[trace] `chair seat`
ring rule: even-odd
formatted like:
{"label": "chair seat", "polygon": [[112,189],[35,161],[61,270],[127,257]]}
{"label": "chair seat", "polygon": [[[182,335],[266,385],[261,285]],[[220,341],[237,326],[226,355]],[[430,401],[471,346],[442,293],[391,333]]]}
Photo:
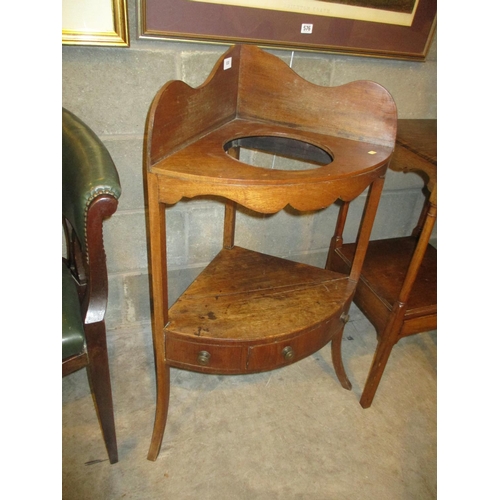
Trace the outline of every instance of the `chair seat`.
{"label": "chair seat", "polygon": [[78,294],[75,282],[67,265],[63,261],[62,266],[62,359],[82,353],[85,348],[85,338]]}

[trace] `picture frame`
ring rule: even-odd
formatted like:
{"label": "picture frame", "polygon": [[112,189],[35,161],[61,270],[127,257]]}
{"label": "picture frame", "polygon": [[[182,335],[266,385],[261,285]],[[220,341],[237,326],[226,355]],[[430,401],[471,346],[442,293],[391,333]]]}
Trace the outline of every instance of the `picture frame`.
{"label": "picture frame", "polygon": [[127,10],[127,0],[62,0],[62,45],[71,45],[110,46],[125,47],[130,46]]}
{"label": "picture frame", "polygon": [[335,53],[362,56],[424,61],[435,31],[437,12],[437,0],[395,0],[391,3],[409,6],[413,9],[410,17],[406,16],[403,23],[377,16],[379,8],[364,9],[369,12],[366,16],[348,13],[321,15],[316,13],[332,9],[358,8],[360,13],[363,9],[359,4],[372,5],[378,0],[337,0],[314,0],[138,0],[139,38],[149,38],[223,44],[250,43],[269,48]]}

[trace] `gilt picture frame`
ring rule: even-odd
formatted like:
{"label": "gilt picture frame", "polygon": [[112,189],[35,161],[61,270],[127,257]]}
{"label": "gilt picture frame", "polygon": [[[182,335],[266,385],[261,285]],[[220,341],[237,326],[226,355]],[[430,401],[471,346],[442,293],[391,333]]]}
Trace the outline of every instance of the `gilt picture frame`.
{"label": "gilt picture frame", "polygon": [[110,46],[125,47],[130,46],[127,10],[127,0],[62,0],[62,45],[71,45]]}

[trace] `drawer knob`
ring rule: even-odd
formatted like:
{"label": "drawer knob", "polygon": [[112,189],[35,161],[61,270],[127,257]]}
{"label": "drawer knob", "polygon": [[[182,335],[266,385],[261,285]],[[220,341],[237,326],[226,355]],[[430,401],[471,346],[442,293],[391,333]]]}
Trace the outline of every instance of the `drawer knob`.
{"label": "drawer knob", "polygon": [[283,349],[282,354],[285,359],[285,360],[289,361],[293,359],[295,355],[295,353],[292,347],[288,346],[287,346]]}
{"label": "drawer knob", "polygon": [[348,313],[344,312],[343,312],[340,318],[343,323],[345,324],[349,321],[350,317]]}
{"label": "drawer knob", "polygon": [[200,351],[198,354],[198,360],[199,364],[204,365],[208,365],[210,361],[210,357],[211,357],[210,353],[206,351]]}

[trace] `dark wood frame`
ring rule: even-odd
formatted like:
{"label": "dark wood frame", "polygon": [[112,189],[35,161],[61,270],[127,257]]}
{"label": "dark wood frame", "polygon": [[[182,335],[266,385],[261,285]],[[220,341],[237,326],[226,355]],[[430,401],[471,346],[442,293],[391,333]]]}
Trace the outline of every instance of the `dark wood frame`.
{"label": "dark wood frame", "polygon": [[[343,53],[353,55],[424,61],[436,26],[437,0],[420,0],[412,26],[403,26],[288,12],[225,5],[200,3],[187,0],[138,0],[139,37],[230,44],[237,42],[253,43],[263,47],[311,51]],[[314,28],[312,34],[301,34],[301,26],[305,23],[313,24]]]}
{"label": "dark wood frame", "polygon": [[118,455],[107,347],[106,330],[104,319],[107,304],[108,290],[108,280],[103,238],[103,221],[117,210],[118,200],[113,195],[100,195],[93,200],[88,208],[86,230],[87,237],[85,254],[73,228],[68,220],[63,217],[63,224],[68,252],[67,264],[75,279],[80,299],[86,346],[83,352],[62,360],[62,377],[66,376],[85,367],[87,371],[89,383],[93,394],[97,416],[100,423],[110,463],[117,463]]}

